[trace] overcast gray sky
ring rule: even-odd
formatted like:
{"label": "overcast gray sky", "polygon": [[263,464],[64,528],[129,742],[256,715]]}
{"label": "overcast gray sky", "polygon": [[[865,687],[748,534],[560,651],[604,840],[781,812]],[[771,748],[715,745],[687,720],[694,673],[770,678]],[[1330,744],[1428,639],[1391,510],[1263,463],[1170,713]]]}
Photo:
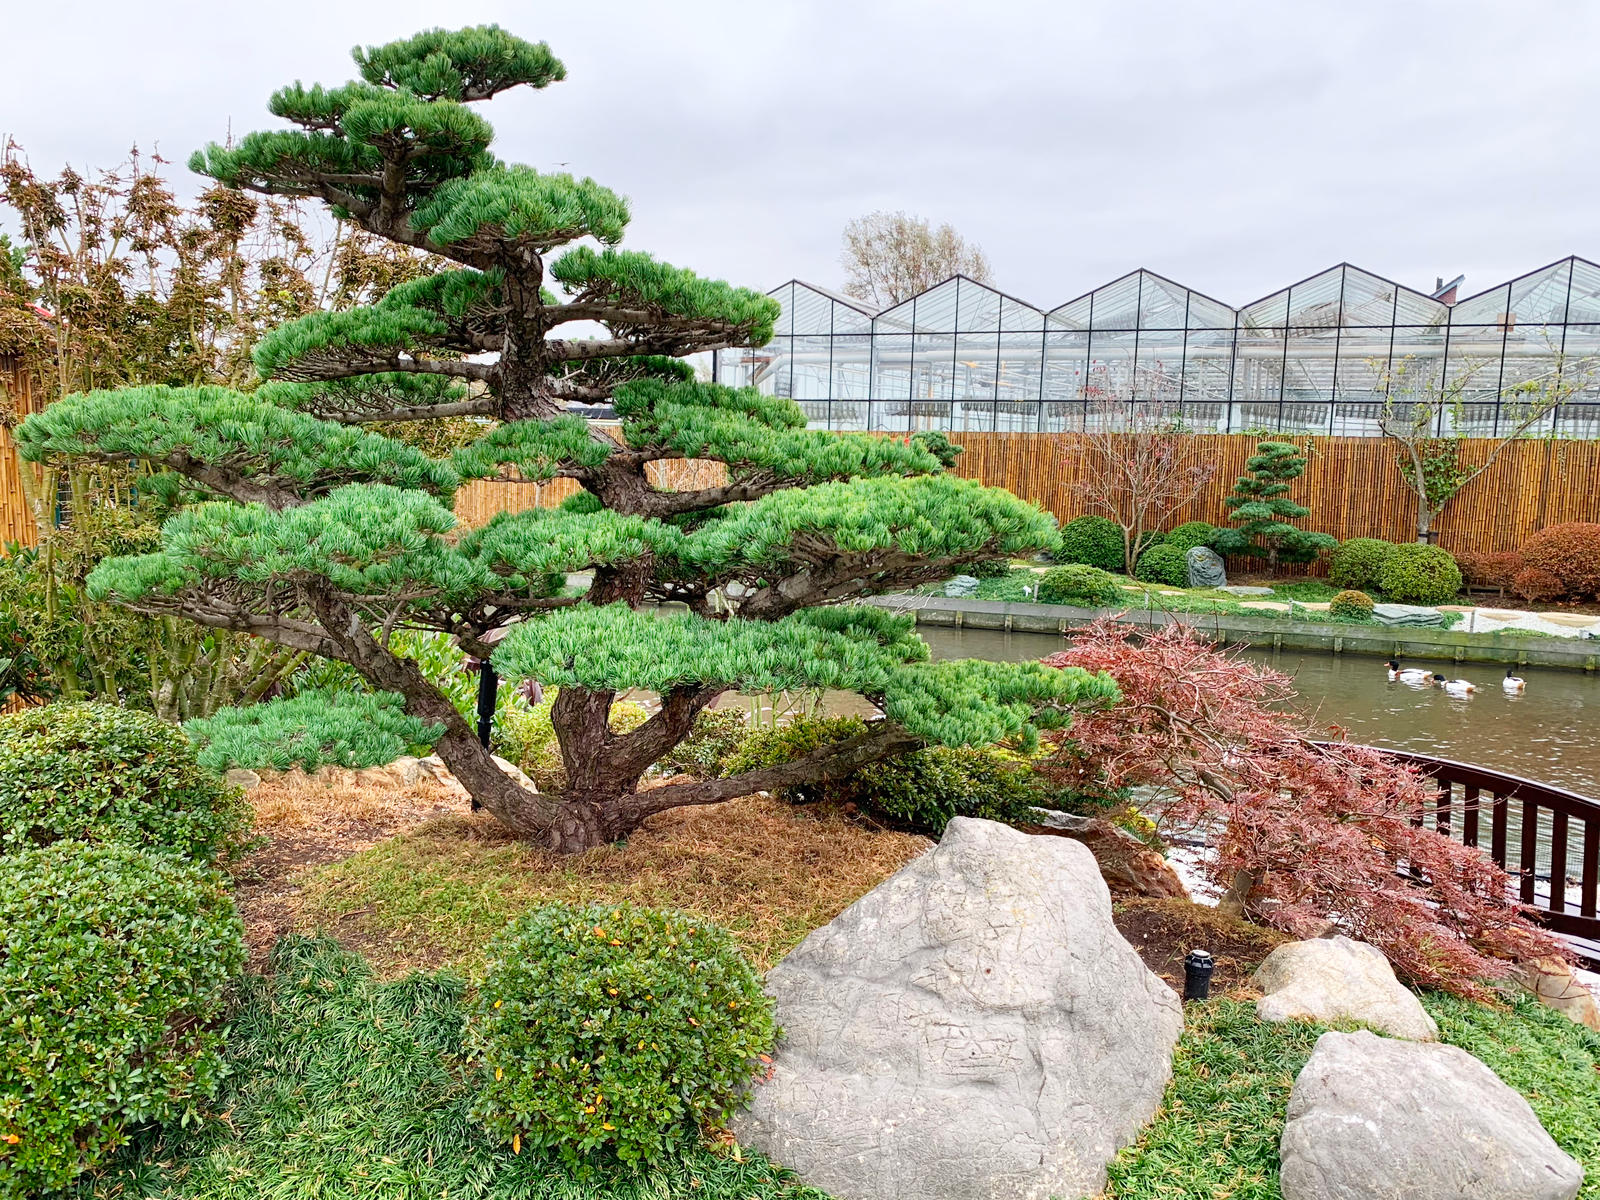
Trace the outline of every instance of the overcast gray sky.
{"label": "overcast gray sky", "polygon": [[433,27],[495,22],[526,38],[547,40],[568,67],[568,79],[542,92],[512,92],[485,106],[502,158],[591,176],[631,198],[634,218],[626,244],[740,284],[768,288],[794,276],[838,287],[840,228],[854,215],[895,208],[951,223],[988,253],[997,286],[1048,308],[1141,265],[1237,305],[1343,259],[1416,287],[1464,271],[1470,293],[1572,252],[1600,259],[1597,219],[1600,5],[1582,0],[1369,0],[1175,3],[1122,0],[975,3],[706,0],[548,4],[404,0],[271,0],[270,4],[158,0],[61,0],[5,6],[6,67],[0,71],[0,130],[24,144],[36,169],[113,164],[135,141],[181,163],[202,142],[277,124],[264,109],[269,92],[291,79],[337,84],[354,74],[347,49]]}

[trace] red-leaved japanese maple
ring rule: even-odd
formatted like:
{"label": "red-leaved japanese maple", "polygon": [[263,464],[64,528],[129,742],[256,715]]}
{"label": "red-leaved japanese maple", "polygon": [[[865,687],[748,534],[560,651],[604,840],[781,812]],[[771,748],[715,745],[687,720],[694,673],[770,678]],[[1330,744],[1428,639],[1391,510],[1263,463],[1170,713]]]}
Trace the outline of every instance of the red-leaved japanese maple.
{"label": "red-leaved japanese maple", "polygon": [[1512,879],[1485,854],[1412,822],[1437,803],[1438,789],[1415,769],[1358,745],[1317,745],[1311,721],[1286,705],[1296,696],[1289,677],[1207,644],[1179,624],[1141,635],[1102,620],[1075,633],[1072,648],[1045,659],[1046,664],[1109,672],[1124,694],[1119,704],[1075,716],[1069,738],[1045,766],[1063,782],[1092,782],[1102,787],[1162,787],[1171,799],[1158,816],[1163,830],[1203,830],[1214,850],[1205,868],[1226,892],[1223,904],[1301,937],[1317,935],[1331,926],[1378,947],[1411,982],[1476,998],[1487,994],[1486,982],[1506,976],[1512,962],[1568,954],[1559,939],[1532,923],[1514,896]]}

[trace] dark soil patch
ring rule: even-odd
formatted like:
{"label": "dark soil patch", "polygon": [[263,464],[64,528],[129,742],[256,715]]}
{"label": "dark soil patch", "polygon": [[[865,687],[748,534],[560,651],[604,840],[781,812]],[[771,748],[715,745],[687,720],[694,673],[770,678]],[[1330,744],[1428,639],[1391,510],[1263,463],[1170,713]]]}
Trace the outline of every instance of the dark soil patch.
{"label": "dark soil patch", "polygon": [[1246,988],[1253,970],[1272,949],[1291,938],[1277,931],[1223,915],[1212,907],[1178,899],[1130,899],[1114,905],[1114,923],[1139,954],[1147,966],[1181,994],[1184,980],[1183,960],[1192,949],[1204,949],[1217,960],[1212,982],[1212,994],[1229,993]]}

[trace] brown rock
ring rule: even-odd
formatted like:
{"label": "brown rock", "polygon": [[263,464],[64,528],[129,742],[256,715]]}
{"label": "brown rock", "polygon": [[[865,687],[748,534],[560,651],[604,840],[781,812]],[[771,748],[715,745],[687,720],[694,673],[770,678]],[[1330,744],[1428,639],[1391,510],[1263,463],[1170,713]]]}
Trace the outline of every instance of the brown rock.
{"label": "brown rock", "polygon": [[1105,819],[1084,817],[1064,813],[1040,811],[1041,823],[1022,827],[1027,833],[1066,837],[1084,843],[1094,856],[1103,878],[1114,896],[1190,899],[1183,882],[1165,858],[1125,830]]}
{"label": "brown rock", "polygon": [[1589,1029],[1600,1032],[1600,1005],[1593,991],[1577,978],[1569,964],[1557,958],[1546,958],[1518,966],[1512,975],[1517,983],[1544,1004]]}

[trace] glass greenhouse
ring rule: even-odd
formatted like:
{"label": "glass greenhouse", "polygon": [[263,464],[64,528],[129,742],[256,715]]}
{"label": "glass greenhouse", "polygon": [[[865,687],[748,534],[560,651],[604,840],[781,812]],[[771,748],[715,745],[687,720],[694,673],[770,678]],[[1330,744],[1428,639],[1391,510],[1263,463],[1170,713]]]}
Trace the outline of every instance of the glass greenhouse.
{"label": "glass greenhouse", "polygon": [[1532,404],[1560,395],[1563,403],[1534,430],[1561,436],[1600,437],[1600,266],[1574,256],[1452,304],[1343,263],[1238,309],[1141,269],[1047,312],[961,275],[876,314],[856,300],[795,280],[772,291],[784,307],[775,338],[766,347],[718,352],[714,367],[717,381],[791,397],[803,406],[814,427],[857,430],[1060,431],[1084,428],[1120,405],[1158,402],[1198,432],[1273,431],[1373,435],[1383,403],[1421,395],[1441,399],[1439,420],[1471,435],[1510,429]]}

